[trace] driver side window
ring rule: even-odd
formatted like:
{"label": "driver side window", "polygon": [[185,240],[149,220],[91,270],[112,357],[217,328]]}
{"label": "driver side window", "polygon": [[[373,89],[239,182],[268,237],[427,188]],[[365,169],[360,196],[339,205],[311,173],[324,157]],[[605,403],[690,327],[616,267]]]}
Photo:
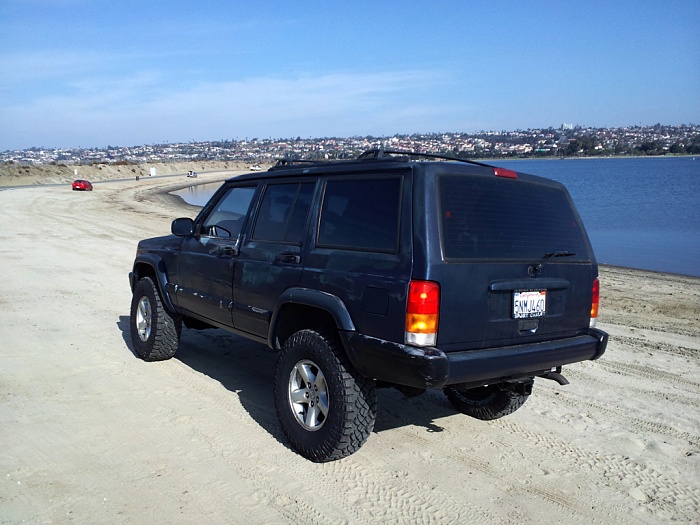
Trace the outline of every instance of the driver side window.
{"label": "driver side window", "polygon": [[252,186],[250,187],[236,187],[230,188],[224,196],[219,201],[204,222],[202,226],[202,234],[217,237],[225,237],[237,238],[242,229],[252,200],[255,193],[256,188]]}

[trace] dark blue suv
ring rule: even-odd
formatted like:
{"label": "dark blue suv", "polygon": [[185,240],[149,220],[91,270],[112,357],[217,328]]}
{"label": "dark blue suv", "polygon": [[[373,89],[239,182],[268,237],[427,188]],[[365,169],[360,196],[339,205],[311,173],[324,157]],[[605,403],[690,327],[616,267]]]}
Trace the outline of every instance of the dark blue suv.
{"label": "dark blue suv", "polygon": [[574,362],[597,359],[606,350],[607,334],[595,328],[599,296],[598,269],[585,229],[566,189],[557,182],[488,165],[423,154],[372,150],[355,160],[317,163],[282,161],[268,171],[235,177],[225,182],[195,219],[181,218],[172,223],[172,235],[140,241],[130,280],[132,290],[131,331],[135,352],[145,360],[165,360],[175,355],[183,323],[188,329],[222,328],[263,343],[279,352],[274,385],[276,408],[285,435],[303,456],[318,462],[342,458],[360,449],[372,431],[377,409],[376,388],[392,386],[411,396],[440,387],[457,410],[480,419],[495,419],[519,409],[531,393],[535,376],[567,384],[560,367]]}

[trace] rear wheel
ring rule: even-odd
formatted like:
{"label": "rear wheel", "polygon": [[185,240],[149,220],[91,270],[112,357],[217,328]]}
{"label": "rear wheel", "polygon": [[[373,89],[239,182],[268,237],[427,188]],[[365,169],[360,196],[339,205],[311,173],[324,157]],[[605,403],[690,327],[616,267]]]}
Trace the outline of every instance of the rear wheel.
{"label": "rear wheel", "polygon": [[503,383],[462,390],[455,385],[444,388],[445,394],[453,406],[462,413],[481,420],[493,420],[511,414],[522,406],[530,395],[532,381],[525,383]]}
{"label": "rear wheel", "polygon": [[156,361],[169,359],[174,356],[178,348],[181,331],[181,318],[168,312],[164,307],[157,289],[151,278],[145,277],[138,281],[135,287],[131,305],[130,322],[131,337],[134,349],[138,356],[147,361]]}
{"label": "rear wheel", "polygon": [[311,330],[302,330],[292,335],[285,343],[279,356],[276,370],[274,395],[277,412],[283,431],[293,446],[301,455],[314,462],[324,462],[343,458],[357,451],[367,440],[374,426],[376,415],[376,391],[374,381],[357,374],[334,337]]}

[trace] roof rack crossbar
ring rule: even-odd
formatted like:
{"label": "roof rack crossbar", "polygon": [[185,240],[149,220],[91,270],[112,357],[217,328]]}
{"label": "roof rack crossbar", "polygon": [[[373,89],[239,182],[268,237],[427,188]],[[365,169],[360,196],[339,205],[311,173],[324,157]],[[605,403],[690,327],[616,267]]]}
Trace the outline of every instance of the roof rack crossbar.
{"label": "roof rack crossbar", "polygon": [[316,163],[320,162],[316,160],[304,159],[295,159],[286,157],[277,159],[275,167],[290,166],[294,164],[309,164]]}

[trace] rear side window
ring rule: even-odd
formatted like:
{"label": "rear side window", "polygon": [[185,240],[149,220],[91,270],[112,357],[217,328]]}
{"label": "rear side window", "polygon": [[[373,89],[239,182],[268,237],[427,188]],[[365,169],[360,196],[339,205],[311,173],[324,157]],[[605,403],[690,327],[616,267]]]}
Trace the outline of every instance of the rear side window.
{"label": "rear side window", "polygon": [[445,258],[538,259],[556,252],[574,254],[567,256],[566,260],[588,260],[589,256],[582,231],[565,193],[556,188],[496,178],[487,179],[454,175],[439,178],[439,184],[443,253]]}
{"label": "rear side window", "polygon": [[396,252],[398,248],[401,179],[397,177],[383,178],[340,180],[329,180],[326,184],[321,213],[317,245],[321,246],[392,253]]}
{"label": "rear side window", "polygon": [[269,185],[266,189],[263,197],[253,233],[252,238],[258,240],[286,242],[301,242],[313,190],[313,183],[295,183],[291,184],[283,184]]}

